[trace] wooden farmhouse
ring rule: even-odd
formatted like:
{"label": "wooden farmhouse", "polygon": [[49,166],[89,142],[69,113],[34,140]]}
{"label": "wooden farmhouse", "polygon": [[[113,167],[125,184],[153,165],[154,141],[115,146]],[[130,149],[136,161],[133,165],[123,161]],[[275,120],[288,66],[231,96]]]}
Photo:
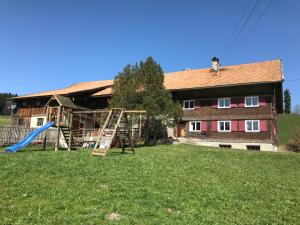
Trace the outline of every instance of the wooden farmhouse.
{"label": "wooden farmhouse", "polygon": [[[278,135],[277,113],[282,113],[282,85],[283,79],[282,62],[278,60],[265,61],[231,66],[220,66],[218,59],[214,57],[211,68],[197,69],[186,69],[182,71],[165,73],[165,86],[172,94],[174,101],[178,101],[182,104],[183,116],[174,128],[168,128],[168,135],[181,142],[210,146],[254,150],[277,151]],[[62,89],[20,96],[13,99],[17,106],[13,111],[12,125],[31,127],[40,127],[50,120],[52,115],[58,115],[66,121],[72,120],[73,125],[79,129],[92,130],[101,128],[101,120],[97,113],[107,108],[112,92],[113,80],[101,80],[103,81],[81,82]],[[78,118],[71,118],[69,114],[70,110],[75,113],[79,111]],[[93,114],[87,112],[94,112]]]}

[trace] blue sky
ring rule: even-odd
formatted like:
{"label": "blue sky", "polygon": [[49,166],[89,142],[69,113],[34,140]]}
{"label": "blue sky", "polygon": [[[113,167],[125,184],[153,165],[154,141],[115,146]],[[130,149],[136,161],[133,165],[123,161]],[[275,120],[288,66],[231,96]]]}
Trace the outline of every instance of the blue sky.
{"label": "blue sky", "polygon": [[[127,64],[131,64],[151,56],[162,65],[165,72],[178,71],[187,67],[192,68],[209,67],[212,56],[219,56],[222,65],[229,65],[281,58],[283,62],[284,72],[286,80],[285,86],[291,90],[293,102],[300,104],[300,80],[292,81],[288,80],[300,79],[300,72],[298,68],[300,57],[300,1],[294,0],[273,0],[266,12],[253,30],[253,26],[268,4],[269,0],[260,0],[229,54],[227,53],[234,30],[243,13],[249,0],[205,1],[157,1],[153,0],[149,1],[116,1],[46,0],[0,0],[0,70],[1,84],[0,92],[11,92],[20,94],[31,93],[64,87],[76,82],[106,79],[112,79]],[[249,11],[255,4],[257,0],[252,0],[249,7]]]}

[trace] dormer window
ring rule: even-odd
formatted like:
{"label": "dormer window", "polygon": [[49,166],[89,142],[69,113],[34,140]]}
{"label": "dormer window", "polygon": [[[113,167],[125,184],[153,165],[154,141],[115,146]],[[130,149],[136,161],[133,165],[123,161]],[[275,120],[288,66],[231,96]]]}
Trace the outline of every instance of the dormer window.
{"label": "dormer window", "polygon": [[183,103],[183,109],[186,110],[194,109],[195,101],[193,100],[184,100]]}
{"label": "dormer window", "polygon": [[219,98],[218,101],[218,108],[230,108],[231,106],[231,99],[229,98]]}

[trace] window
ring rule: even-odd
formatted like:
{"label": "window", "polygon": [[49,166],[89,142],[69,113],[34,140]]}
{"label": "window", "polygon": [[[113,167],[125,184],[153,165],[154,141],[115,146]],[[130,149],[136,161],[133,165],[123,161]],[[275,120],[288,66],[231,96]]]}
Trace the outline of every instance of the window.
{"label": "window", "polygon": [[247,146],[247,150],[251,150],[260,151],[260,145],[247,145],[246,148]]}
{"label": "window", "polygon": [[245,128],[246,132],[260,132],[260,125],[259,120],[246,120],[245,123]]}
{"label": "window", "polygon": [[24,101],[22,103],[23,108],[24,107],[28,104]]}
{"label": "window", "polygon": [[259,105],[259,100],[258,96],[253,96],[251,97],[245,97],[245,107],[258,107]]}
{"label": "window", "polygon": [[20,126],[23,126],[24,124],[24,119],[23,118],[19,118],[17,123],[19,127]]}
{"label": "window", "polygon": [[231,121],[218,121],[218,131],[221,132],[231,132]]}
{"label": "window", "polygon": [[44,118],[37,118],[37,124],[35,125],[39,126],[42,126],[44,121]]}
{"label": "window", "polygon": [[194,102],[196,101],[192,100],[186,100],[184,101],[183,102],[183,109],[185,110],[190,109],[194,109]]}
{"label": "window", "polygon": [[192,132],[197,132],[201,131],[201,122],[199,121],[191,121],[189,125],[189,131]]}
{"label": "window", "polygon": [[36,101],[36,106],[40,106],[41,104],[41,102],[40,101]]}
{"label": "window", "polygon": [[231,104],[231,99],[229,98],[219,98],[218,101],[218,108],[230,108]]}
{"label": "window", "polygon": [[219,147],[222,148],[232,148],[232,146],[228,144],[219,144]]}

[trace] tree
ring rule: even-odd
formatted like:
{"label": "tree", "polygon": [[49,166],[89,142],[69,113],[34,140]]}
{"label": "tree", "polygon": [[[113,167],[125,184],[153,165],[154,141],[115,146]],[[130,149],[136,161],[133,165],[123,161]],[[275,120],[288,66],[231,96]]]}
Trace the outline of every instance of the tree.
{"label": "tree", "polygon": [[287,88],[284,92],[284,113],[289,114],[291,113],[291,97],[290,92]]}
{"label": "tree", "polygon": [[110,107],[120,107],[130,109],[142,109],[146,111],[147,115],[145,133],[145,144],[155,143],[162,135],[163,130],[162,127],[170,126],[174,125],[174,121],[181,116],[182,112],[181,106],[177,103],[173,102],[171,93],[164,88],[164,74],[161,66],[154,61],[150,56],[146,60],[132,66],[128,65],[124,68],[122,72],[117,75],[114,80],[113,87],[112,98],[110,102]]}
{"label": "tree", "polygon": [[123,70],[123,72],[119,73],[114,79],[114,81],[112,87],[112,98],[110,102],[110,107],[117,107],[131,109],[141,109],[142,107],[142,97],[140,93],[138,92],[139,80],[138,73],[139,75],[139,68],[137,65],[131,66],[132,65],[127,65]]}
{"label": "tree", "polygon": [[294,107],[293,113],[296,114],[298,114],[299,116],[300,112],[300,105],[296,104]]}
{"label": "tree", "polygon": [[9,98],[15,97],[17,96],[16,94],[6,93],[0,93],[0,115],[9,115],[10,111],[9,105],[10,107],[10,102]]}

